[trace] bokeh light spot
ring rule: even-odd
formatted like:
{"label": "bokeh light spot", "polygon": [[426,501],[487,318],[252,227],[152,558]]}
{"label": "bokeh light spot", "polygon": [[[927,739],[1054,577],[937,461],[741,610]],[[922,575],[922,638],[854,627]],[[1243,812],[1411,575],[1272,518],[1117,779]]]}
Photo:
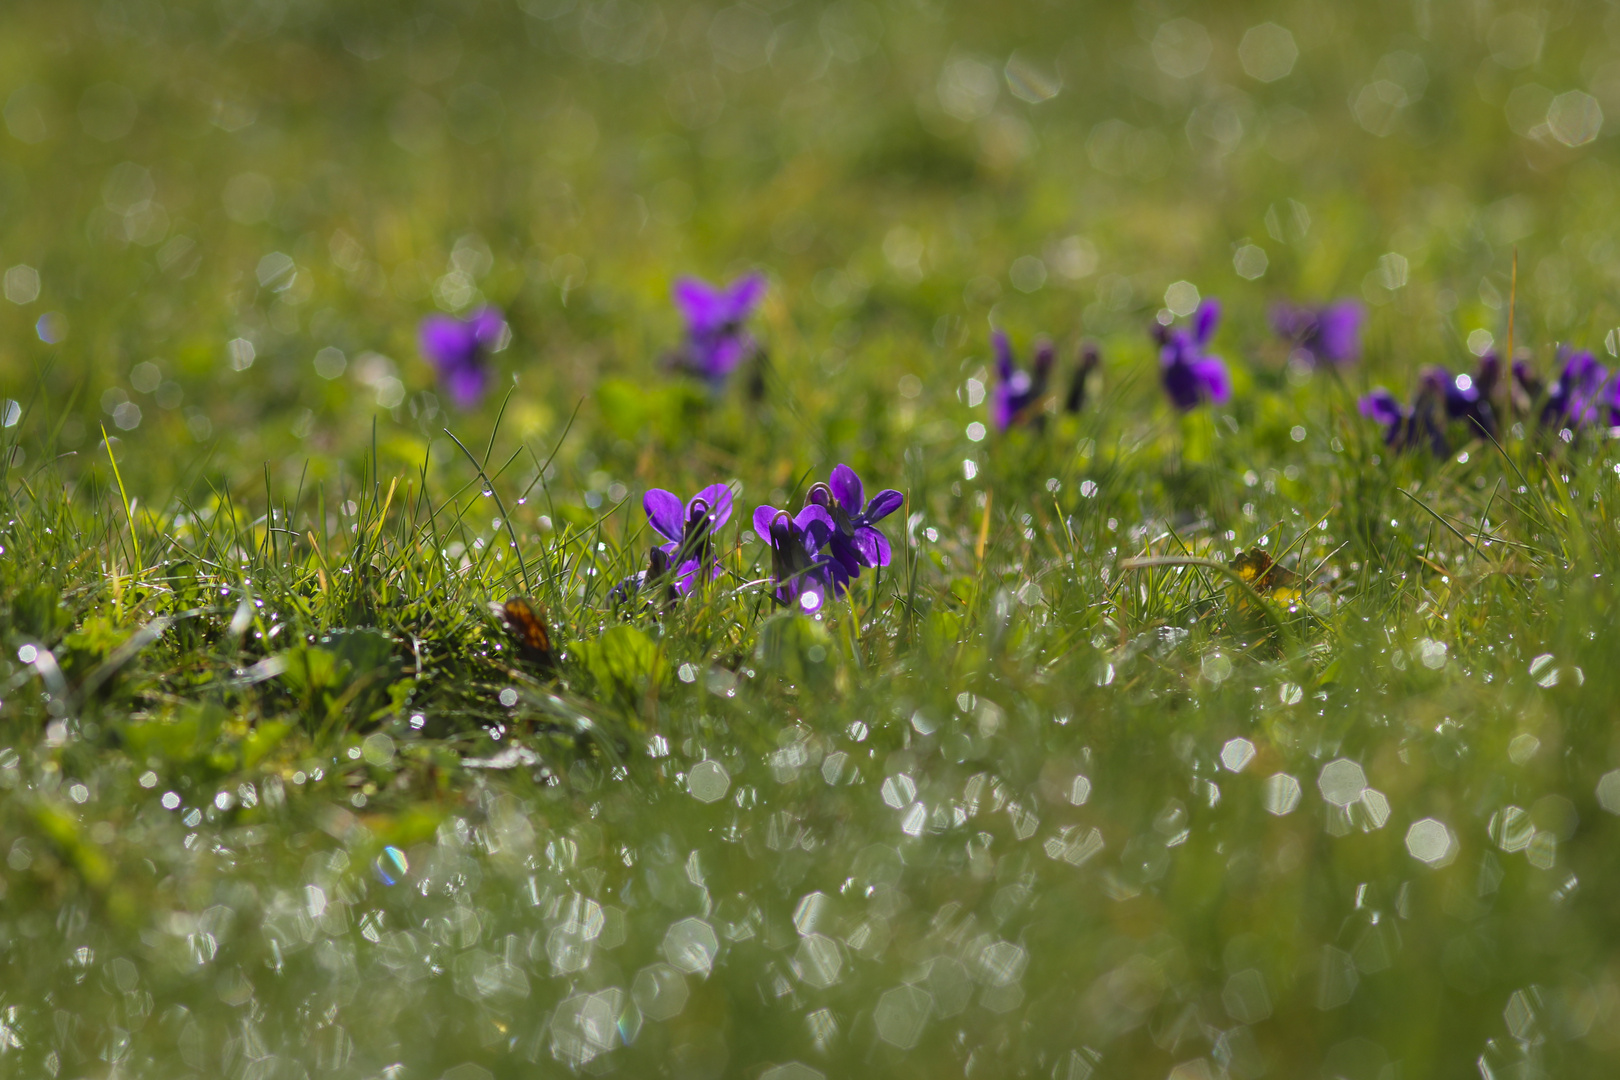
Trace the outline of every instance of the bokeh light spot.
{"label": "bokeh light spot", "polygon": [[714,803],[724,798],[730,786],[730,777],[727,771],[718,761],[704,760],[695,764],[687,774],[687,787],[690,794],[699,801],[705,803]]}
{"label": "bokeh light spot", "polygon": [[1407,832],[1405,842],[1409,853],[1416,859],[1436,868],[1448,864],[1455,855],[1456,843],[1452,834],[1445,824],[1434,818],[1425,818],[1412,824]]}
{"label": "bokeh light spot", "polygon": [[1238,49],[1240,62],[1246,74],[1263,83],[1275,82],[1289,75],[1293,70],[1299,55],[1298,47],[1291,32],[1277,23],[1267,22],[1250,28],[1244,35]]}

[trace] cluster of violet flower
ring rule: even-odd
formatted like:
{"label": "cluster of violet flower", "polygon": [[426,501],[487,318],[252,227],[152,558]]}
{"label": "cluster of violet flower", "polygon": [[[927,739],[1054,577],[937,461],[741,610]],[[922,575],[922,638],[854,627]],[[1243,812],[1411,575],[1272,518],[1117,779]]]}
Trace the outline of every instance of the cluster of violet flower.
{"label": "cluster of violet flower", "polygon": [[675,283],[673,298],[686,323],[685,341],[668,359],[671,366],[701,379],[717,390],[741,364],[761,354],[758,343],[746,329],[746,323],[765,295],[766,281],[762,275],[754,272],[720,288],[695,278],[683,278]]}
{"label": "cluster of violet flower", "polygon": [[[1191,315],[1190,326],[1177,326],[1168,314],[1151,329],[1158,352],[1161,384],[1172,407],[1185,413],[1205,404],[1222,405],[1231,399],[1231,380],[1225,361],[1209,349],[1222,312],[1219,301],[1206,298]],[[1318,307],[1279,305],[1270,313],[1274,332],[1292,345],[1291,359],[1308,365],[1352,363],[1359,355],[1363,308],[1353,301],[1341,301]],[[1005,334],[998,331],[993,337],[996,382],[990,401],[991,418],[999,431],[1020,424],[1040,423],[1055,354],[1051,343],[1043,340],[1037,346],[1030,371],[1018,367]],[[1078,412],[1085,405],[1086,381],[1100,359],[1095,345],[1085,344],[1064,404],[1065,411]]]}
{"label": "cluster of violet flower", "polygon": [[[1462,422],[1470,436],[1497,440],[1500,432],[1498,387],[1502,382],[1502,362],[1493,351],[1483,354],[1474,373],[1453,374],[1441,365],[1428,366],[1420,372],[1417,392],[1409,406],[1381,386],[1359,399],[1360,413],[1384,426],[1384,443],[1396,452],[1426,447],[1437,457],[1449,455],[1451,444],[1448,434],[1453,422]],[[1569,439],[1584,429],[1620,427],[1620,381],[1588,351],[1559,348],[1559,376],[1547,387],[1524,360],[1514,360],[1504,398],[1522,414],[1535,410],[1538,423],[1544,430],[1567,433]]]}
{"label": "cluster of violet flower", "polygon": [[[903,495],[894,489],[883,489],[867,500],[861,478],[846,464],[835,466],[827,482],[812,484],[798,513],[762,503],[753,513],[754,530],[770,551],[775,601],[814,614],[825,606],[828,596],[841,597],[864,570],[889,566],[892,548],[877,523],[903,505]],[[712,537],[731,517],[735,492],[726,484],[709,485],[684,503],[671,491],[655,488],[647,490],[642,501],[651,528],[666,541],[650,550],[648,567],[615,586],[612,597],[621,603],[653,586],[663,585],[662,607],[690,593],[699,582],[718,578],[723,572],[715,556]]]}
{"label": "cluster of violet flower", "polygon": [[421,322],[419,334],[421,351],[437,371],[441,384],[456,407],[466,409],[477,406],[490,385],[489,356],[503,348],[510,337],[509,329],[501,313],[493,307],[483,307],[463,319],[441,314],[430,315]]}
{"label": "cluster of violet flower", "polygon": [[[904,504],[900,492],[886,488],[867,500],[861,479],[848,465],[839,464],[824,483],[812,484],[799,511],[760,504],[753,513],[753,529],[770,550],[775,601],[814,614],[867,570],[890,565],[890,544],[876,524]],[[1496,394],[1503,375],[1501,359],[1488,351],[1474,372],[1454,375],[1441,366],[1424,367],[1411,405],[1380,386],[1359,399],[1359,412],[1383,426],[1385,444],[1398,451],[1426,448],[1440,457],[1449,453],[1448,429],[1455,422],[1465,422],[1471,434],[1498,437]],[[618,584],[611,595],[619,603],[655,585],[663,589],[664,608],[721,573],[712,539],[731,517],[735,494],[731,486],[715,483],[687,500],[655,487],[642,500],[651,527],[665,541],[650,550],[647,568]],[[719,389],[742,364],[763,354],[746,325],[767,291],[764,276],[752,273],[720,288],[690,277],[676,281],[672,296],[686,323],[684,340],[665,362]],[[1560,377],[1546,390],[1524,362],[1514,361],[1507,396],[1522,413],[1539,401],[1541,425],[1569,434],[1586,427],[1620,425],[1620,382],[1589,353],[1560,349]],[[1183,412],[1229,401],[1233,390],[1225,361],[1209,349],[1222,312],[1218,300],[1205,299],[1181,327],[1166,314],[1152,328],[1163,388],[1172,407]],[[501,312],[485,307],[462,319],[433,314],[421,323],[421,345],[452,401],[461,409],[476,406],[490,385],[489,358],[511,339]],[[1270,314],[1273,331],[1290,345],[1291,363],[1347,365],[1359,359],[1364,311],[1356,301],[1343,300],[1321,306],[1277,305]],[[1006,333],[994,332],[995,384],[989,400],[991,419],[998,430],[1044,423],[1056,350],[1048,338],[1037,341],[1030,370],[1019,367]],[[1095,344],[1083,344],[1062,408],[1076,414],[1084,406],[1088,378],[1100,361]]]}
{"label": "cluster of violet flower", "polygon": [[[990,396],[991,419],[999,432],[1020,424],[1038,426],[1043,422],[1051,374],[1056,355],[1056,348],[1049,339],[1041,338],[1036,342],[1031,371],[1025,371],[1017,363],[1008,336],[998,329],[991,338],[995,355],[995,383]],[[1098,365],[1101,355],[1094,343],[1086,342],[1082,347],[1063,405],[1065,412],[1078,413],[1084,406],[1088,378]]]}
{"label": "cluster of violet flower", "polygon": [[[1558,352],[1562,365],[1559,377],[1546,392],[1539,417],[1542,426],[1550,429],[1575,431],[1592,427],[1612,428],[1620,425],[1620,372],[1612,373],[1588,351],[1573,351],[1566,347]],[[1529,400],[1542,398],[1542,386],[1522,361],[1515,361],[1512,370],[1516,385]]]}
{"label": "cluster of violet flower", "polygon": [[1291,359],[1312,366],[1325,362],[1334,365],[1346,365],[1358,359],[1361,351],[1361,331],[1366,313],[1360,303],[1352,300],[1340,300],[1323,306],[1311,306],[1282,303],[1274,306],[1270,314],[1271,325],[1276,335],[1292,344]]}
{"label": "cluster of violet flower", "polygon": [[1192,331],[1163,324],[1155,324],[1154,334],[1159,350],[1162,383],[1169,400],[1178,410],[1188,411],[1203,403],[1224,404],[1231,396],[1230,379],[1223,358],[1206,351],[1220,317],[1220,304],[1213,299],[1205,299],[1194,312]]}
{"label": "cluster of violet flower", "polygon": [[1470,432],[1495,439],[1499,431],[1492,399],[1501,374],[1501,364],[1494,353],[1487,353],[1481,360],[1474,374],[1462,373],[1454,376],[1444,367],[1432,364],[1420,372],[1418,389],[1411,405],[1404,405],[1387,389],[1378,387],[1362,397],[1358,404],[1360,413],[1383,426],[1385,444],[1393,450],[1402,451],[1427,447],[1435,456],[1445,457],[1451,448],[1446,431],[1452,421],[1466,421]]}
{"label": "cluster of violet flower", "polygon": [[[871,505],[883,507],[876,517],[862,508],[860,480],[842,465],[829,484],[817,485],[798,515],[772,510],[770,518],[756,518],[756,529],[775,552],[785,600],[843,590],[862,567],[887,565],[887,548],[851,536],[882,536],[868,525],[900,504],[879,501],[895,493],[886,490]],[[1385,444],[1398,451],[1427,448],[1441,457],[1449,452],[1448,428],[1462,421],[1471,435],[1498,436],[1496,394],[1503,375],[1501,359],[1487,352],[1473,373],[1454,374],[1439,365],[1423,368],[1410,405],[1380,386],[1358,400],[1359,412],[1383,426]],[[765,277],[754,272],[721,287],[690,277],[676,281],[672,297],[685,322],[684,340],[665,358],[668,365],[719,389],[742,364],[764,354],[746,325],[767,292]],[[1522,361],[1513,362],[1508,394],[1523,412],[1540,401],[1539,422],[1546,428],[1569,431],[1620,424],[1620,382],[1588,352],[1562,350],[1560,377],[1546,389]],[[1186,325],[1176,325],[1167,313],[1152,327],[1163,389],[1172,407],[1182,412],[1230,401],[1233,387],[1225,360],[1209,350],[1222,310],[1212,297],[1199,304]],[[452,401],[461,409],[476,406],[490,385],[490,357],[510,340],[509,328],[498,310],[485,307],[462,319],[433,314],[421,323],[421,345]],[[1290,345],[1290,362],[1344,366],[1359,359],[1365,311],[1355,300],[1318,305],[1279,304],[1269,313],[1273,331]],[[994,385],[989,400],[990,418],[998,431],[1043,424],[1057,351],[1049,339],[1038,339],[1030,369],[1019,366],[1006,333],[993,333]],[[646,573],[660,579],[673,569],[676,593],[688,591],[696,566],[713,564],[703,552],[680,546],[694,543],[693,507],[710,533],[730,514],[730,493],[711,486],[679,512],[678,500],[666,492],[649,494],[648,518],[669,541]],[[1095,344],[1084,343],[1061,407],[1074,414],[1084,407],[1088,379],[1100,362]]]}
{"label": "cluster of violet flower", "polygon": [[[666,357],[666,364],[718,388],[745,362],[763,354],[746,324],[763,299],[768,285],[756,272],[719,287],[692,277],[679,279],[673,289],[673,299],[686,324],[682,343]],[[420,344],[455,404],[465,409],[476,405],[490,384],[489,359],[511,336],[498,310],[485,307],[463,320],[436,314],[423,321]],[[1209,298],[1193,313],[1191,329],[1156,323],[1153,327],[1165,393],[1174,407],[1185,412],[1203,404],[1223,404],[1231,398],[1231,386],[1225,362],[1207,349],[1220,319],[1220,303]],[[1056,351],[1049,339],[1038,340],[1030,370],[1020,368],[1007,335],[999,329],[993,336],[995,380],[989,403],[992,421],[999,432],[1020,425],[1039,426],[1044,420]],[[1294,345],[1293,357],[1306,362],[1348,363],[1359,354],[1362,310],[1355,302],[1345,301],[1317,308],[1281,305],[1271,313],[1275,331]],[[1101,360],[1095,343],[1083,344],[1061,407],[1077,414],[1085,404],[1088,379]]]}
{"label": "cluster of violet flower", "polygon": [[[682,344],[668,356],[669,366],[701,379],[717,390],[742,363],[762,354],[758,343],[745,326],[766,293],[766,280],[756,272],[720,288],[694,278],[681,278],[674,286],[673,299],[687,326]],[[457,408],[468,409],[478,405],[491,384],[490,358],[510,341],[510,331],[501,313],[493,307],[483,307],[462,318],[437,313],[422,320],[420,330],[420,348],[439,376],[440,382]]]}

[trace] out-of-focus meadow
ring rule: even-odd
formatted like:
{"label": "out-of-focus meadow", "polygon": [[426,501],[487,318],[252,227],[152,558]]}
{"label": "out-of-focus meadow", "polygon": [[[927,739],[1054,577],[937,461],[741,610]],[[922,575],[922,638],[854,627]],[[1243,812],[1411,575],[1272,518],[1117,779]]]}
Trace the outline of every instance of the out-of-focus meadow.
{"label": "out-of-focus meadow", "polygon": [[[1620,6],[1462,1],[1095,4],[760,0],[723,6],[612,0],[85,0],[13,0],[0,10],[0,971],[0,1076],[471,1079],[577,1073],[762,1080],[863,1076],[1495,1078],[1612,1075],[1620,1058],[1620,782],[1614,653],[1620,481],[1606,423],[1541,423],[1538,401],[1502,391],[1490,439],[1454,423],[1440,454],[1387,447],[1355,398],[1378,384],[1407,400],[1432,364],[1465,373],[1492,354],[1554,381],[1566,346],[1620,353]],[[882,525],[894,556],[812,617],[770,603],[771,554],[748,526],[756,505],[793,507],[839,462],[906,500]],[[649,561],[643,492],[734,482],[737,508],[714,542],[722,574],[669,604],[610,594]],[[769,287],[750,329],[763,351],[725,385],[677,371],[677,277],[730,281],[754,271]],[[1218,296],[1232,399],[1180,413],[1164,400],[1153,328]],[[994,424],[993,328],[1026,359],[1040,333],[1055,340],[1059,399],[1084,341],[1101,350],[1081,410]],[[488,394],[461,408],[418,348],[423,317],[504,311]],[[1314,366],[1271,332],[1271,305],[1340,298],[1366,308],[1360,362]],[[524,649],[490,605],[524,593],[547,617],[552,650]],[[1299,576],[1229,582],[1225,565],[1254,548]]]}

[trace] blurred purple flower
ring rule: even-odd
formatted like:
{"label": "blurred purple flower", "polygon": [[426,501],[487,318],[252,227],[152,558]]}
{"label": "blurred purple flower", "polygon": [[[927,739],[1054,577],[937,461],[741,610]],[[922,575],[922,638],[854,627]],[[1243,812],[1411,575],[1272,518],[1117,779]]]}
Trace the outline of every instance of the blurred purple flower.
{"label": "blurred purple flower", "polygon": [[[661,547],[654,547],[649,550],[648,564],[646,568],[635,573],[617,583],[609,593],[609,600],[615,607],[628,602],[648,584],[667,577],[671,568],[670,555]],[[648,601],[648,607],[660,607],[667,610],[681,595],[677,582],[671,580],[665,588],[661,605]]]}
{"label": "blurred purple flower", "polygon": [[1365,417],[1371,419],[1384,426],[1385,430],[1384,442],[1393,448],[1399,439],[1404,426],[1410,418],[1410,413],[1390,391],[1383,387],[1377,387],[1358,400],[1358,411]]}
{"label": "blurred purple flower", "polygon": [[745,276],[720,289],[696,278],[683,278],[674,285],[673,298],[687,325],[685,341],[671,359],[673,366],[720,386],[735,368],[757,352],[757,343],[743,326],[765,295],[767,284],[763,275],[755,273]]}
{"label": "blurred purple flower", "polygon": [[1179,410],[1188,411],[1203,403],[1221,404],[1229,400],[1231,395],[1230,381],[1224,361],[1218,356],[1205,352],[1220,316],[1219,302],[1207,298],[1194,313],[1192,331],[1155,324],[1153,334],[1160,347],[1161,374],[1165,390],[1173,405]]}
{"label": "blurred purple flower", "polygon": [[1455,382],[1444,368],[1431,367],[1422,374],[1416,399],[1410,408],[1403,406],[1395,396],[1383,387],[1376,388],[1358,401],[1358,408],[1362,415],[1384,426],[1384,442],[1390,449],[1401,452],[1427,446],[1438,458],[1449,454],[1444,418],[1450,414],[1451,391],[1455,388]]}
{"label": "blurred purple flower", "polygon": [[465,409],[477,406],[489,383],[488,356],[504,347],[508,335],[507,326],[500,312],[492,307],[480,309],[464,319],[441,314],[426,316],[420,326],[420,346],[424,355],[437,370],[441,383],[456,407]]}
{"label": "blurred purple flower", "polygon": [[754,530],[772,551],[772,578],[776,582],[775,599],[783,605],[794,605],[811,614],[825,606],[827,592],[842,593],[848,578],[836,573],[837,559],[820,553],[837,527],[824,507],[811,503],[802,508],[796,517],[786,511],[767,505],[757,507],[753,515]]}
{"label": "blurred purple flower", "polygon": [[999,431],[1005,431],[1016,422],[1027,422],[1038,417],[1045,398],[1055,353],[1052,343],[1043,339],[1036,345],[1032,371],[1026,372],[1017,366],[1009,341],[1004,332],[997,330],[992,337],[995,356],[995,381],[990,400],[991,417]]}
{"label": "blurred purple flower", "polygon": [[710,579],[721,576],[722,570],[715,562],[711,536],[729,520],[733,502],[733,493],[727,484],[714,484],[703,489],[684,505],[676,495],[664,489],[649,489],[644,495],[643,506],[653,529],[669,541],[655,549],[664,553],[675,574],[673,585],[678,595],[684,595],[692,589],[700,569],[709,568]]}
{"label": "blurred purple flower", "polygon": [[1445,414],[1449,420],[1462,420],[1466,422],[1470,435],[1485,435],[1493,440],[1497,437],[1498,429],[1493,397],[1500,378],[1500,362],[1494,353],[1488,353],[1481,358],[1475,374],[1459,374],[1454,377],[1446,369],[1439,367],[1430,369],[1432,381],[1441,388]]}
{"label": "blurred purple flower", "polygon": [[1572,352],[1566,347],[1559,350],[1559,358],[1565,362],[1558,378],[1549,391],[1539,419],[1544,426],[1576,430],[1590,425],[1613,426],[1620,422],[1620,402],[1609,372],[1589,351]]}
{"label": "blurred purple flower", "polygon": [[1311,364],[1324,361],[1335,364],[1348,364],[1360,358],[1360,336],[1365,313],[1361,304],[1352,300],[1343,300],[1318,307],[1281,303],[1272,308],[1271,321],[1274,332],[1294,345],[1294,355]]}
{"label": "blurred purple flower", "polygon": [[893,488],[876,492],[869,503],[865,498],[863,485],[858,475],[847,465],[839,464],[831,472],[829,482],[813,484],[806,495],[806,506],[818,506],[825,511],[834,528],[827,542],[842,578],[846,580],[858,577],[862,569],[888,566],[891,560],[891,550],[888,540],[874,524],[903,505],[904,496]]}

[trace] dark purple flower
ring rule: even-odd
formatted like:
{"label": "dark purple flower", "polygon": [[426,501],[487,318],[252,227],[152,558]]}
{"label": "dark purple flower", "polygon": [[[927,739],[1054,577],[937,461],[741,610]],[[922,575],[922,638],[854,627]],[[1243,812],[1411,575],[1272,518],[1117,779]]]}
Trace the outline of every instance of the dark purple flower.
{"label": "dark purple flower", "polygon": [[1274,332],[1294,345],[1294,355],[1310,364],[1324,361],[1336,364],[1347,364],[1359,358],[1361,329],[1364,319],[1364,310],[1361,304],[1352,300],[1345,300],[1318,307],[1304,306],[1285,303],[1274,306],[1270,314]]}
{"label": "dark purple flower", "polygon": [[765,504],[757,507],[753,516],[754,530],[772,551],[772,577],[777,586],[773,594],[778,603],[797,606],[807,613],[819,611],[825,605],[827,592],[843,593],[847,580],[835,573],[836,559],[820,552],[836,529],[831,517],[823,507],[809,503],[796,516]]}
{"label": "dark purple flower", "polygon": [[456,406],[464,409],[474,407],[486,391],[489,380],[487,357],[504,346],[508,328],[500,312],[493,308],[482,308],[464,319],[441,314],[429,315],[420,325],[420,348],[439,374],[441,383]]}
{"label": "dark purple flower", "polygon": [[1026,372],[1017,366],[1009,341],[1004,332],[998,330],[992,335],[995,354],[995,381],[990,400],[991,417],[998,430],[1005,431],[1016,422],[1027,422],[1037,417],[1044,402],[1055,352],[1051,342],[1043,340],[1037,344],[1031,372]]}
{"label": "dark purple flower", "polygon": [[732,511],[733,493],[726,484],[714,484],[702,490],[684,505],[676,495],[664,489],[649,489],[644,496],[643,504],[652,528],[669,542],[656,548],[665,554],[675,575],[673,584],[678,594],[684,595],[691,590],[701,569],[710,567],[710,578],[719,577],[723,570],[715,563],[711,535],[726,523]]}
{"label": "dark purple flower", "polygon": [[1613,426],[1620,421],[1620,410],[1616,404],[1616,394],[1607,369],[1588,351],[1571,352],[1566,348],[1561,348],[1559,354],[1564,363],[1558,379],[1551,387],[1541,413],[1541,424],[1551,427],[1576,430],[1589,425]]}
{"label": "dark purple flower", "polygon": [[1492,439],[1497,438],[1498,428],[1492,397],[1500,377],[1500,362],[1494,353],[1488,353],[1481,359],[1475,375],[1459,374],[1453,377],[1443,368],[1432,368],[1441,387],[1447,419],[1466,421],[1470,435],[1483,434]]}
{"label": "dark purple flower", "polygon": [[686,339],[670,361],[678,368],[702,378],[717,386],[723,383],[736,367],[756,353],[758,346],[744,325],[765,294],[766,279],[756,273],[743,277],[720,289],[696,278],[683,278],[674,285],[673,298],[687,324]]}
{"label": "dark purple flower", "polygon": [[[661,547],[654,547],[649,550],[647,567],[622,580],[610,590],[609,600],[615,606],[626,603],[639,594],[648,584],[668,577],[671,566],[671,556]],[[666,610],[681,596],[677,581],[672,580],[666,585],[661,604],[648,603],[648,607],[659,606]]]}
{"label": "dark purple flower", "polygon": [[893,488],[880,491],[867,503],[861,479],[848,465],[840,464],[832,470],[828,483],[813,484],[806,495],[806,506],[819,506],[826,512],[834,527],[828,541],[831,553],[844,579],[857,578],[863,568],[875,568],[890,565],[891,548],[884,534],[874,526],[876,522],[892,513],[903,504],[904,496]]}
{"label": "dark purple flower", "polygon": [[1443,457],[1450,453],[1442,418],[1445,414],[1449,386],[1453,385],[1448,372],[1440,368],[1429,368],[1421,377],[1418,395],[1412,407],[1405,407],[1386,389],[1378,387],[1357,401],[1361,414],[1384,425],[1384,443],[1394,451],[1401,452],[1427,445],[1436,456]]}
{"label": "dark purple flower", "polygon": [[1073,415],[1082,411],[1086,398],[1088,377],[1100,364],[1100,350],[1094,342],[1086,342],[1082,347],[1081,353],[1064,405],[1065,410]]}
{"label": "dark purple flower", "polygon": [[1393,448],[1401,438],[1402,430],[1410,418],[1410,413],[1392,393],[1383,387],[1377,387],[1357,401],[1360,414],[1377,422],[1385,428],[1384,442]]}
{"label": "dark purple flower", "polygon": [[1229,400],[1231,395],[1230,379],[1224,362],[1220,357],[1204,352],[1219,319],[1220,307],[1217,301],[1210,299],[1203,302],[1194,314],[1193,331],[1189,334],[1185,329],[1154,325],[1154,336],[1160,347],[1161,373],[1164,387],[1173,405],[1179,410],[1188,411],[1203,403],[1221,404]]}

